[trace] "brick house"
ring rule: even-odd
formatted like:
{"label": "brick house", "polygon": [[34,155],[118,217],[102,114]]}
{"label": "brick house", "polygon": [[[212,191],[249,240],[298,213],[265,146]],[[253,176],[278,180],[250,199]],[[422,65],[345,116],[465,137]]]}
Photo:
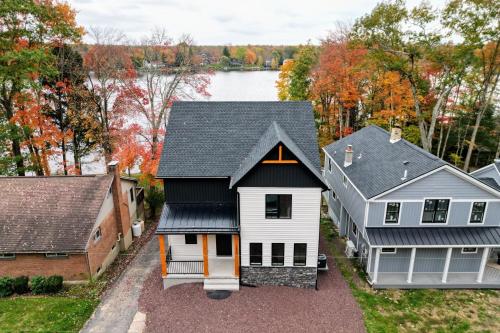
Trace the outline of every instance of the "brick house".
{"label": "brick house", "polygon": [[143,193],[134,178],[120,177],[114,161],[108,167],[108,175],[31,177],[0,177],[0,236],[0,276],[37,275],[62,275],[65,280],[83,280],[99,276],[116,257],[120,250],[126,250],[132,242],[131,225],[133,221],[143,218]]}

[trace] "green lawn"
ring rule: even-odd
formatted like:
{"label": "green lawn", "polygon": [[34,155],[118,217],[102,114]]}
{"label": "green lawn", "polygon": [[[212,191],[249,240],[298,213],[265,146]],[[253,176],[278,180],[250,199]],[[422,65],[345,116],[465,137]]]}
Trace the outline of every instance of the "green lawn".
{"label": "green lawn", "polygon": [[366,328],[369,333],[412,332],[500,332],[500,292],[493,290],[442,290],[428,289],[406,290],[373,290],[365,281],[363,272],[351,261],[343,258],[341,246],[335,241],[339,237],[329,220],[325,219],[321,224],[321,231],[328,244],[331,254],[336,258],[336,262],[352,290],[353,294],[362,308]]}
{"label": "green lawn", "polygon": [[88,298],[75,298],[60,296],[45,296],[41,297],[27,296],[4,299],[0,299],[0,332],[78,332],[92,313],[98,301]]}

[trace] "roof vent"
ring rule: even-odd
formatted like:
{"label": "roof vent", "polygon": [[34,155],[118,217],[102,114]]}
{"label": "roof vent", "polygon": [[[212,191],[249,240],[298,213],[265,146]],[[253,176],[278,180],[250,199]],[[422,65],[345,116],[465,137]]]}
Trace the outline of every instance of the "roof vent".
{"label": "roof vent", "polygon": [[403,162],[404,165],[408,165],[409,163],[410,162],[406,160],[404,161]]}
{"label": "roof vent", "polygon": [[336,149],[333,153],[333,156],[335,156],[337,152],[336,153]]}
{"label": "roof vent", "polygon": [[362,153],[360,153],[357,158],[360,159],[362,158]]}
{"label": "roof vent", "polygon": [[401,129],[399,125],[395,125],[391,130],[390,141],[392,143],[394,143],[401,140]]}
{"label": "roof vent", "polygon": [[405,181],[407,179],[408,171],[406,168],[404,171],[404,174],[402,178],[400,179],[403,181]]}
{"label": "roof vent", "polygon": [[352,145],[348,145],[345,151],[345,154],[344,167],[347,167],[351,165],[352,163],[353,156],[353,152]]}

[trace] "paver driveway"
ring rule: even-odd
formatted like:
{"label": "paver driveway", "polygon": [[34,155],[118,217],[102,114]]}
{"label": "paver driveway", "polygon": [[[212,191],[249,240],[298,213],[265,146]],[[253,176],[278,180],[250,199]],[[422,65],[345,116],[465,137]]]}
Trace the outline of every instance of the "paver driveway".
{"label": "paver driveway", "polygon": [[154,237],[147,243],[146,243],[124,272],[120,278],[106,294],[92,316],[81,331],[80,333],[126,333],[138,309],[138,300],[146,278],[150,274],[154,267],[159,267],[158,242],[156,237]]}
{"label": "paver driveway", "polygon": [[234,292],[229,298],[222,300],[213,300],[208,298],[203,290],[202,284],[187,284],[175,286],[163,291],[159,269],[155,269],[146,282],[139,303],[140,310],[146,313],[146,332],[299,332],[365,332],[361,310],[352,295],[351,291],[331,257],[328,260],[330,271],[320,275],[318,284],[319,290],[310,290],[286,287],[242,287],[239,292]]}

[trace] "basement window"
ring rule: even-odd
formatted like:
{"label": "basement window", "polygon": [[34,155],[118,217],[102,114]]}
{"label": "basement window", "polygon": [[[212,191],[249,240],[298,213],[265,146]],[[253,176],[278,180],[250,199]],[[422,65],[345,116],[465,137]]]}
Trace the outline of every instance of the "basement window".
{"label": "basement window", "polygon": [[395,248],[382,248],[381,251],[381,253],[386,254],[395,254],[397,253],[397,249]]}
{"label": "basement window", "polygon": [[14,260],[16,257],[14,253],[0,253],[0,260]]}
{"label": "basement window", "polygon": [[462,248],[462,249],[461,253],[464,254],[476,254],[478,251],[478,249],[473,247],[465,247],[467,248]]}
{"label": "basement window", "polygon": [[197,244],[197,235],[195,234],[185,234],[185,244]]}
{"label": "basement window", "polygon": [[68,256],[68,254],[66,253],[47,253],[46,252],[45,257],[50,259],[63,258],[67,258]]}

